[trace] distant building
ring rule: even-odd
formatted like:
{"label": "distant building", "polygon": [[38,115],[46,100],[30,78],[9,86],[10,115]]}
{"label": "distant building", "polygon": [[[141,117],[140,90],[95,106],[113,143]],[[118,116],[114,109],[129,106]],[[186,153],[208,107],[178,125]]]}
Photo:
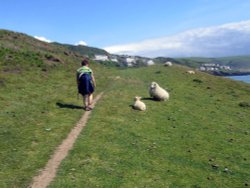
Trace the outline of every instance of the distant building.
{"label": "distant building", "polygon": [[227,70],[232,70],[230,66],[220,66],[222,69]]}
{"label": "distant building", "polygon": [[132,67],[134,63],[135,64],[136,63],[136,59],[132,57],[127,57],[126,59],[126,63],[128,67]]}
{"label": "distant building", "polygon": [[202,71],[206,71],[206,67],[202,66],[198,68],[200,69],[198,70]]}
{"label": "distant building", "polygon": [[94,60],[99,61],[105,61],[109,60],[108,56],[106,55],[95,55],[95,56]]}
{"label": "distant building", "polygon": [[148,60],[147,63],[147,65],[154,65],[155,64],[153,60]]}
{"label": "distant building", "polygon": [[116,58],[111,58],[110,60],[113,62],[118,62],[118,59]]}
{"label": "distant building", "polygon": [[208,63],[206,64],[202,64],[199,68],[199,70],[204,71],[212,71],[227,70],[232,70],[230,66],[226,66],[214,63]]}

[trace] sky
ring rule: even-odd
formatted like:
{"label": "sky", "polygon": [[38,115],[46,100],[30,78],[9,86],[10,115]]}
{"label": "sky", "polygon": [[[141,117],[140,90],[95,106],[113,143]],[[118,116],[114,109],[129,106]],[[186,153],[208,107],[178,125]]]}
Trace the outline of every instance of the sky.
{"label": "sky", "polygon": [[220,57],[238,55],[250,55],[250,0],[37,0],[33,1],[29,0],[8,0],[0,2],[0,29],[4,29],[24,33],[46,42],[57,42],[65,44],[80,45],[85,45],[104,49],[111,53],[118,54],[137,55],[149,57],[156,57],[160,56],[171,57],[189,57],[193,56],[212,57]]}

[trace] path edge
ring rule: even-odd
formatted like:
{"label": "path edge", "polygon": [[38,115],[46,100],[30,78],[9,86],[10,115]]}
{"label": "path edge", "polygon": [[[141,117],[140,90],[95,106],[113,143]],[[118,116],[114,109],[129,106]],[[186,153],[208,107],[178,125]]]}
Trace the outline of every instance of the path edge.
{"label": "path edge", "polygon": [[[30,188],[46,188],[53,180],[56,176],[57,171],[63,159],[64,160],[68,154],[68,152],[72,149],[75,142],[82,130],[86,125],[91,113],[91,111],[85,111],[84,113],[76,125],[72,128],[70,132],[67,136],[55,150],[46,165],[40,172],[37,176],[33,177],[32,182],[29,187]],[[99,94],[94,98],[92,106],[95,107],[96,104],[103,94],[103,92]]]}

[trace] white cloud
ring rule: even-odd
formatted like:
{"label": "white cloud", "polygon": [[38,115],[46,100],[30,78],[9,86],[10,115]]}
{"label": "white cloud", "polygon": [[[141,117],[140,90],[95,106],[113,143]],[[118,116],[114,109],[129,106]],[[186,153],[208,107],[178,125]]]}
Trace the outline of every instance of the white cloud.
{"label": "white cloud", "polygon": [[44,38],[46,37],[39,36],[35,36],[33,37],[39,40],[44,42],[51,43],[52,41],[48,39]]}
{"label": "white cloud", "polygon": [[104,48],[106,50],[111,53],[118,54],[139,55],[151,57],[163,56],[174,57],[200,56],[211,57],[225,56],[250,54],[250,20],[242,21],[243,22],[232,23],[216,26],[205,28],[201,28],[190,30],[171,36],[160,38],[147,40],[136,43],[127,44],[123,45],[116,45]]}
{"label": "white cloud", "polygon": [[74,45],[78,45],[87,46],[87,43],[84,41],[80,41],[78,42]]}

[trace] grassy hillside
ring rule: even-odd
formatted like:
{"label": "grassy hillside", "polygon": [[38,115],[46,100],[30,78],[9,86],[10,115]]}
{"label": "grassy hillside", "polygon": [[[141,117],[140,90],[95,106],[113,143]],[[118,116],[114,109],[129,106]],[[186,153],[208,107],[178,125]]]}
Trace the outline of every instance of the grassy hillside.
{"label": "grassy hillside", "polygon": [[[26,70],[26,66],[18,65],[18,69],[9,68],[1,70],[0,87],[0,104],[1,108],[0,113],[0,140],[1,144],[0,148],[1,152],[0,159],[1,162],[0,167],[1,171],[0,176],[0,187],[26,187],[30,183],[31,179],[46,163],[53,151],[79,119],[83,113],[82,104],[82,99],[77,100],[77,92],[75,82],[75,71],[78,66],[80,61],[74,64],[66,65],[59,64],[55,67],[44,70],[39,67],[33,67]],[[92,67],[98,78],[97,83],[98,87],[97,92],[104,90],[108,82],[109,71],[97,64],[92,64]]]}
{"label": "grassy hillside", "polygon": [[[57,177],[50,187],[79,187],[83,186],[90,187],[221,187],[243,187],[249,184],[250,152],[249,148],[250,118],[250,87],[246,84],[212,76],[201,73],[194,75],[185,74],[186,69],[182,67],[163,68],[162,66],[153,66],[146,68],[131,69],[120,71],[120,79],[114,81],[94,111],[88,124],[70,154],[60,167]],[[156,81],[162,86],[170,91],[170,100],[166,102],[151,101],[148,95],[147,88],[151,81]],[[148,111],[142,112],[133,110],[130,106],[135,95],[143,96]]]}
{"label": "grassy hillside", "polygon": [[57,55],[60,60],[60,56],[64,55],[65,56],[75,56],[77,57],[82,56],[86,56],[93,57],[95,53],[96,54],[109,54],[104,50],[92,47],[84,46],[75,46],[66,44],[54,43],[48,43],[40,41],[32,37],[25,34],[6,30],[1,30],[0,28],[0,47],[5,48],[12,49],[16,51],[21,51],[25,52],[30,51],[38,53],[46,53],[47,56],[51,55],[50,53],[58,54]]}
{"label": "grassy hillside", "polygon": [[250,71],[250,56],[237,56],[233,57],[226,57],[218,59],[223,63],[223,64],[228,65],[236,69],[243,71]]}
{"label": "grassy hillside", "polygon": [[[23,34],[13,32],[1,31],[0,50],[0,138],[1,145],[0,148],[0,173],[0,187],[27,187],[33,177],[46,163],[56,147],[68,133],[83,114],[82,103],[81,99],[77,100],[77,94],[75,76],[75,70],[79,67],[83,56],[70,51],[65,54],[66,50],[63,46],[59,47],[52,44],[43,43]],[[97,92],[103,91],[109,83],[109,77],[112,73],[111,69],[107,69],[99,64],[92,62],[91,66],[98,78],[97,83]]]}
{"label": "grassy hillside", "polygon": [[96,54],[101,55],[109,55],[108,52],[107,52],[104,50],[92,47],[84,46],[80,45],[76,46],[66,44],[54,43],[55,44],[61,46],[61,45],[65,47],[69,50],[73,52],[75,52],[79,54],[84,55],[89,57],[94,58]]}
{"label": "grassy hillside", "polygon": [[[63,162],[59,170],[58,175],[50,187],[169,187],[243,187],[249,185],[250,152],[249,148],[250,136],[250,85],[244,83],[200,73],[189,75],[185,73],[187,69],[181,66],[165,67],[159,65],[141,68],[136,68],[119,70],[91,62],[97,82],[96,94],[104,91],[103,97],[97,104],[85,129],[81,134],[69,155]],[[0,149],[0,187],[27,187],[33,178],[46,163],[56,147],[63,140],[78,121],[84,112],[81,107],[83,102],[77,99],[75,83],[75,72],[83,56],[61,45],[44,43],[22,34],[4,31],[0,31]],[[158,102],[150,99],[148,95],[148,86],[151,81],[156,81],[170,92],[170,100],[166,102]],[[133,110],[131,106],[135,95],[143,96],[148,111],[142,112]]]}

